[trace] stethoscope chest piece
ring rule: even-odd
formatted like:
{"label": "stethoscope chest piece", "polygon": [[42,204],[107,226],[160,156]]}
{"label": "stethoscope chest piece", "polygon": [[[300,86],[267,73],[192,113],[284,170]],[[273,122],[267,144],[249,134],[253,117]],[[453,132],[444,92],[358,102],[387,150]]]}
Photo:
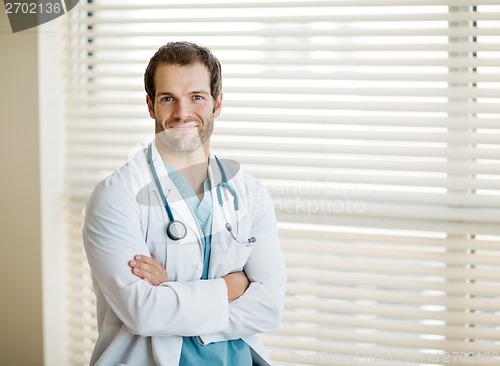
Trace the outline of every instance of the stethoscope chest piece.
{"label": "stethoscope chest piece", "polygon": [[183,222],[176,220],[172,220],[174,221],[170,221],[167,227],[166,231],[169,238],[175,241],[180,240],[186,237],[187,233],[187,229],[185,224]]}

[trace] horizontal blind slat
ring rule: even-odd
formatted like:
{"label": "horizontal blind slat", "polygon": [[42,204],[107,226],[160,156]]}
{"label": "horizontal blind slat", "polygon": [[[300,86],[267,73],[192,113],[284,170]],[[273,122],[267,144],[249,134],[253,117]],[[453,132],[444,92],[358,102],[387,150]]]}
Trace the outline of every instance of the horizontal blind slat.
{"label": "horizontal blind slat", "polygon": [[[212,149],[222,156],[238,160],[244,169],[261,179],[273,198],[289,277],[283,322],[279,330],[262,336],[273,358],[283,364],[364,364],[364,360],[303,358],[318,352],[400,357],[399,366],[416,364],[407,357],[431,356],[423,350],[486,352],[496,349],[498,321],[500,214],[500,181],[499,66],[500,7],[486,0],[471,3],[464,0],[384,0],[176,2],[103,2],[80,5],[67,14],[66,57],[63,72],[67,82],[67,178],[69,238],[68,274],[78,290],[70,291],[72,365],[86,364],[95,340],[94,302],[88,270],[81,245],[81,222],[86,199],[95,184],[132,156],[152,135],[154,125],[144,104],[143,73],[149,57],[162,42],[181,39],[192,40],[211,48],[223,63],[224,107],[212,138]],[[348,198],[363,202],[363,212],[333,211],[334,204],[345,203]],[[375,194],[358,195],[360,186]]]}

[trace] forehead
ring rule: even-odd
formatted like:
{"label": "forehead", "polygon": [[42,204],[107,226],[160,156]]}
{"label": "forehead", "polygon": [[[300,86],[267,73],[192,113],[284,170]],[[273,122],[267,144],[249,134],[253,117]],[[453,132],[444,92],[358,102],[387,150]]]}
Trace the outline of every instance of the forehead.
{"label": "forehead", "polygon": [[190,65],[183,65],[160,63],[155,71],[154,78],[156,93],[161,92],[189,92],[195,90],[201,90],[210,91],[210,76],[208,68],[201,63],[198,62]]}

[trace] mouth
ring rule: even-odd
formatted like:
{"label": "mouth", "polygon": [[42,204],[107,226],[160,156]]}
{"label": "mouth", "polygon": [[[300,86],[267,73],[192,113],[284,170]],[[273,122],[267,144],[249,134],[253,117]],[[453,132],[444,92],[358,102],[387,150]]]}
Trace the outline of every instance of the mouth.
{"label": "mouth", "polygon": [[196,122],[192,121],[191,122],[187,122],[178,124],[170,127],[169,128],[179,131],[187,131],[192,129],[196,129],[198,126],[198,124]]}

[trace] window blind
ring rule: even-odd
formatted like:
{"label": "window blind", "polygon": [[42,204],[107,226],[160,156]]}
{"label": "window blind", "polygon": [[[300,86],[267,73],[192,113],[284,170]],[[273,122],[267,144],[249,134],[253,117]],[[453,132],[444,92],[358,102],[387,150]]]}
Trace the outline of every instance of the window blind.
{"label": "window blind", "polygon": [[95,184],[124,163],[143,141],[153,138],[153,122],[148,116],[142,77],[149,59],[159,46],[169,41],[190,40],[210,48],[223,64],[224,107],[212,138],[212,148],[220,154],[240,161],[242,167],[263,181],[272,195],[277,213],[280,236],[288,270],[286,306],[281,328],[262,337],[276,365],[362,365],[369,364],[424,365],[498,364],[500,344],[500,50],[500,6],[491,1],[429,0],[235,1],[176,1],[84,0],[66,16],[65,74],[67,97],[67,219],[69,224],[70,344],[70,366],[87,364],[96,338],[95,303],[80,233],[85,201]]}

